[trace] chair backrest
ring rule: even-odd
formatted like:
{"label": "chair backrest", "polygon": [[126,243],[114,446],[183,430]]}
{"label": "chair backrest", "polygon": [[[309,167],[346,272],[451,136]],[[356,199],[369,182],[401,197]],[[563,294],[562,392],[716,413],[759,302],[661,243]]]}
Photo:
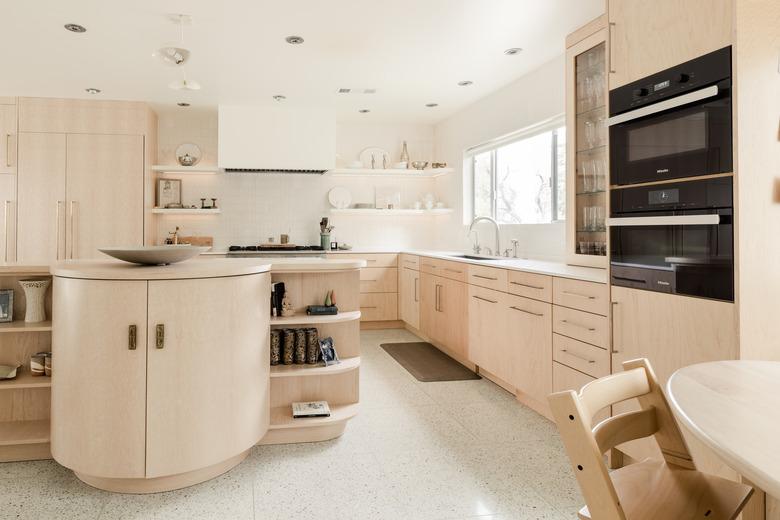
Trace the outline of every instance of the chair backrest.
{"label": "chair backrest", "polygon": [[[652,368],[646,358],[623,362],[624,371],[601,378],[586,384],[579,392],[567,391],[551,394],[548,399],[563,442],[592,518],[611,520],[626,520],[603,457],[604,453],[618,445],[631,440],[654,436],[667,463],[690,469],[695,469],[692,458]],[[607,418],[594,426],[592,422],[595,414],[605,407],[632,398],[638,399],[640,409]]]}

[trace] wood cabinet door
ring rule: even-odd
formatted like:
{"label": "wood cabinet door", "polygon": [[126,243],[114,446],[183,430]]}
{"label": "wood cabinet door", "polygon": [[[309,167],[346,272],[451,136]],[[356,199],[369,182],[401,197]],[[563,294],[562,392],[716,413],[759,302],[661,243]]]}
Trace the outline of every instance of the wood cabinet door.
{"label": "wood cabinet door", "polygon": [[506,342],[509,352],[507,358],[508,382],[518,390],[542,404],[546,405],[548,396],[552,391],[552,304],[523,297],[508,295],[504,298],[504,307],[506,315]]}
{"label": "wood cabinet door", "polygon": [[439,334],[445,346],[465,360],[468,355],[468,291],[466,283],[450,279],[440,279],[440,289],[439,306],[441,317],[439,324]]}
{"label": "wood cabinet door", "polygon": [[0,174],[12,174],[16,173],[17,159],[16,149],[17,129],[17,108],[15,104],[0,104]]}
{"label": "wood cabinet door", "polygon": [[268,322],[269,312],[270,274],[204,279],[149,281],[147,416],[146,477],[151,478],[191,471],[224,461],[250,448],[266,434],[270,418],[269,383],[270,379]]}
{"label": "wood cabinet door", "polygon": [[508,369],[510,351],[508,338],[506,332],[506,314],[504,300],[507,295],[497,291],[468,284],[468,302],[467,306],[468,326],[468,360],[490,373],[503,380],[509,382],[510,373]]}
{"label": "wood cabinet door", "polygon": [[19,139],[18,196],[17,227],[17,260],[24,263],[49,262],[65,259],[66,163],[66,134],[20,133]]}
{"label": "wood cabinet door", "polygon": [[75,259],[85,259],[102,257],[97,248],[116,246],[143,246],[144,200],[144,137],[134,135],[109,135],[67,134],[67,147],[68,257]]}
{"label": "wood cabinet door", "polygon": [[[52,381],[51,412],[51,446],[53,457],[61,464],[77,472],[109,478],[141,478],[145,476],[146,363],[147,281],[117,281],[72,279],[55,277],[53,291],[54,305],[52,342],[55,365]],[[135,326],[135,349],[131,343],[130,326]]]}
{"label": "wood cabinet door", "polygon": [[655,0],[651,2],[640,0],[608,0],[608,9],[611,48],[609,88],[613,89],[732,44],[732,0]]}
{"label": "wood cabinet door", "polygon": [[424,272],[420,274],[420,320],[421,330],[424,335],[437,342],[441,342],[442,338],[438,337],[440,333],[440,313],[438,309],[439,296],[442,279],[438,277]]}
{"label": "wood cabinet door", "polygon": [[406,268],[401,268],[400,281],[400,319],[416,329],[420,329],[420,275],[419,271]]}

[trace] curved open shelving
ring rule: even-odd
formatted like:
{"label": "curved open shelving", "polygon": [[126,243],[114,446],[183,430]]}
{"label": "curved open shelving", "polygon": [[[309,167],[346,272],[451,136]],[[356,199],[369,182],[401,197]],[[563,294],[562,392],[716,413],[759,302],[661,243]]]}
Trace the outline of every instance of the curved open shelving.
{"label": "curved open shelving", "polygon": [[313,376],[334,375],[344,373],[358,368],[360,364],[360,357],[354,357],[350,358],[342,359],[340,363],[333,365],[326,366],[322,365],[277,365],[271,366],[270,378],[289,377],[300,377]]}
{"label": "curved open shelving", "polygon": [[276,407],[271,409],[269,430],[287,429],[296,428],[309,428],[323,426],[343,422],[355,416],[358,413],[359,403],[351,403],[353,404],[330,405],[330,409],[331,413],[330,417],[300,418],[297,419],[292,417],[292,411],[290,406]]}
{"label": "curved open shelving", "polygon": [[361,316],[361,311],[350,311],[332,315],[309,315],[303,314],[287,317],[273,317],[270,321],[271,326],[309,325],[318,324],[325,324],[345,322],[359,320]]}

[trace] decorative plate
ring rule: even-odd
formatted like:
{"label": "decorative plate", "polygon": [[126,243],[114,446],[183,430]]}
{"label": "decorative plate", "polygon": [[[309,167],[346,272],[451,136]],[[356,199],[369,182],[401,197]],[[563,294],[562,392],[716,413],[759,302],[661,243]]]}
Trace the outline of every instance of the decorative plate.
{"label": "decorative plate", "polygon": [[372,168],[372,155],[374,158],[374,169],[383,169],[383,157],[387,157],[386,163],[388,168],[391,166],[390,154],[384,149],[377,147],[368,147],[359,153],[359,159],[365,168],[370,169]]}
{"label": "decorative plate", "polygon": [[338,186],[331,189],[328,194],[328,199],[330,203],[334,208],[339,209],[343,209],[348,208],[351,202],[351,194],[345,187]]}

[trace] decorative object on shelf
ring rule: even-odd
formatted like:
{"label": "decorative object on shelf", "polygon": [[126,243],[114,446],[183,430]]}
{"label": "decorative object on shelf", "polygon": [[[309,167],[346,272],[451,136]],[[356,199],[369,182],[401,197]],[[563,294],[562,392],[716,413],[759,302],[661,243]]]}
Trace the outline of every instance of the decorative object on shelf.
{"label": "decorative object on shelf", "polygon": [[280,237],[280,243],[284,245],[288,244],[289,242],[289,235],[287,234],[281,234]]}
{"label": "decorative object on shelf", "polygon": [[339,245],[339,250],[350,250],[352,249],[352,245],[346,243],[342,243],[340,244]]}
{"label": "decorative object on shelf", "polygon": [[285,283],[281,282],[273,282],[271,285],[272,290],[271,295],[271,315],[274,317],[278,317],[282,316],[283,308],[283,301],[286,295]]}
{"label": "decorative object on shelf", "polygon": [[447,163],[445,162],[432,162],[431,167],[434,169],[442,169],[447,167]]}
{"label": "decorative object on shelf", "polygon": [[436,196],[431,193],[427,193],[422,196],[422,202],[425,208],[425,209],[430,210],[434,208],[435,202],[435,197]]}
{"label": "decorative object on shelf", "polygon": [[179,246],[173,247],[167,245],[153,246],[146,246],[127,248],[98,248],[103,253],[117,259],[130,263],[145,265],[167,265],[187,260],[207,250],[209,248],[182,244],[177,245]]}
{"label": "decorative object on shelf", "polygon": [[172,232],[168,232],[169,237],[167,237],[164,243],[167,245],[178,245],[179,243],[179,236],[178,234],[180,229],[179,226],[176,226],[174,231]]}
{"label": "decorative object on shelf", "polygon": [[52,375],[52,352],[47,352],[45,353],[44,362],[44,370],[45,376],[51,377]]}
{"label": "decorative object on shelf", "polygon": [[295,329],[295,341],[294,360],[295,364],[306,364],[306,352],[307,346],[306,333],[304,329]]}
{"label": "decorative object on shelf", "polygon": [[376,169],[378,162],[388,155],[387,151],[378,147],[368,147],[360,152],[359,159],[364,168]]}
{"label": "decorative object on shelf", "polygon": [[320,247],[326,251],[330,250],[330,235],[331,231],[336,227],[332,226],[329,226],[329,219],[326,217],[322,217],[320,224],[320,228],[321,232],[320,236],[321,238]]}
{"label": "decorative object on shelf", "polygon": [[410,161],[410,158],[407,147],[407,142],[404,140],[402,143],[402,149],[400,157],[400,162],[406,163],[405,164],[408,169],[408,165]]}
{"label": "decorative object on shelf", "polygon": [[13,289],[0,289],[0,323],[13,322]]}
{"label": "decorative object on shelf", "polygon": [[338,315],[338,310],[337,306],[311,305],[307,306],[307,315]]}
{"label": "decorative object on shelf", "polygon": [[178,146],[175,153],[179,164],[183,166],[195,166],[200,160],[202,156],[200,148],[196,145],[191,143],[185,143]]}
{"label": "decorative object on shelf", "polygon": [[399,208],[401,205],[401,191],[398,187],[392,186],[381,187],[377,186],[375,189],[375,207],[378,209],[388,209]]}
{"label": "decorative object on shelf", "polygon": [[284,329],[282,332],[282,361],[284,365],[292,365],[294,360],[295,340],[295,333],[294,329]]}
{"label": "decorative object on shelf", "polygon": [[330,234],[328,233],[326,234],[322,234],[320,235],[321,239],[320,246],[323,250],[328,251],[330,250]]}
{"label": "decorative object on shelf", "polygon": [[314,401],[312,402],[296,402],[292,403],[292,415],[294,419],[305,418],[330,417],[331,413],[327,401]]}
{"label": "decorative object on shelf", "polygon": [[46,320],[45,305],[45,294],[51,282],[50,278],[43,280],[22,280],[18,282],[24,290],[26,301],[25,322],[30,323],[38,323]]}
{"label": "decorative object on shelf", "polygon": [[277,329],[272,329],[270,332],[270,365],[275,366],[279,364],[281,359],[281,332]]}
{"label": "decorative object on shelf", "polygon": [[355,209],[376,209],[374,204],[368,203],[357,203],[353,205]]}
{"label": "decorative object on shelf", "polygon": [[281,317],[290,317],[295,315],[295,311],[291,302],[289,298],[289,295],[285,293],[282,299],[282,306]]}
{"label": "decorative object on shelf", "polygon": [[181,208],[182,206],[181,198],[182,184],[180,179],[158,179],[157,184],[157,191],[156,206],[160,208]]}
{"label": "decorative object on shelf", "polygon": [[340,363],[334,344],[333,337],[327,337],[319,341],[320,350],[323,362],[328,366]]}
{"label": "decorative object on shelf", "polygon": [[428,162],[429,161],[414,161],[411,163],[413,168],[417,170],[424,170],[426,166],[427,168]]}
{"label": "decorative object on shelf", "polygon": [[317,364],[320,356],[318,330],[315,328],[305,328],[306,340],[306,364]]}
{"label": "decorative object on shelf", "polygon": [[0,365],[0,380],[10,380],[16,378],[19,366]]}
{"label": "decorative object on shelf", "polygon": [[212,209],[217,209],[217,199],[215,198],[211,198],[212,203],[211,208]]}
{"label": "decorative object on shelf", "polygon": [[342,209],[348,208],[351,202],[351,194],[349,190],[344,187],[340,186],[336,186],[328,192],[328,199],[333,208]]}
{"label": "decorative object on shelf", "polygon": [[31,356],[30,361],[30,371],[32,376],[45,376],[45,362],[46,352],[39,352]]}

